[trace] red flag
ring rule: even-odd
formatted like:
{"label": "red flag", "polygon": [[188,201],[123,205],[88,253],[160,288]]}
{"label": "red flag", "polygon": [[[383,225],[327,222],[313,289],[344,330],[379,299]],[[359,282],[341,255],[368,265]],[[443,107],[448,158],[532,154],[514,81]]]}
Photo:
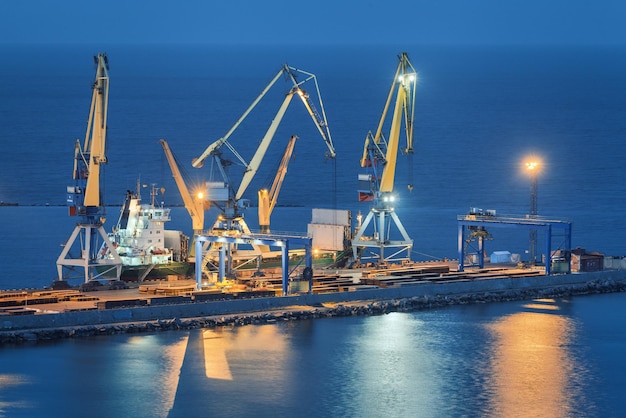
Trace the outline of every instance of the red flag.
{"label": "red flag", "polygon": [[359,191],[359,202],[364,202],[373,201],[375,197],[374,194],[375,193],[369,192]]}

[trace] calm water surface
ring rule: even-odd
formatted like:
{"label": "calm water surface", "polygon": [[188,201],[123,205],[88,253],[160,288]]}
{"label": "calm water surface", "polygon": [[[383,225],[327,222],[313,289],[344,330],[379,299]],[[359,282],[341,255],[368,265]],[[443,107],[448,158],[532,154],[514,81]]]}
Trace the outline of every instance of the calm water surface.
{"label": "calm water surface", "polygon": [[215,416],[234,417],[287,417],[300,416],[333,417],[441,417],[460,416],[527,417],[620,416],[626,405],[623,395],[626,345],[622,336],[626,328],[626,315],[622,308],[626,294],[609,294],[560,300],[551,299],[483,305],[460,306],[412,313],[391,313],[383,316],[324,319],[241,327],[168,332],[150,335],[127,335],[81,339],[0,349],[0,416],[13,417],[45,416],[50,417],[114,416],[159,417]]}

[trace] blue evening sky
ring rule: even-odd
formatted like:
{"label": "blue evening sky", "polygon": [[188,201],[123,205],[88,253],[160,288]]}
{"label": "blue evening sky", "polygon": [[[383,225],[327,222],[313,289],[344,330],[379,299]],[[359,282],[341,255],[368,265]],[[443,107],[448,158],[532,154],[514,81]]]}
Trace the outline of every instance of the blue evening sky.
{"label": "blue evening sky", "polygon": [[0,5],[0,43],[157,43],[258,44],[546,44],[558,45],[573,44],[589,45],[626,43],[626,0],[389,0],[318,0],[307,2],[265,0],[115,0],[98,1],[80,0],[1,0]]}

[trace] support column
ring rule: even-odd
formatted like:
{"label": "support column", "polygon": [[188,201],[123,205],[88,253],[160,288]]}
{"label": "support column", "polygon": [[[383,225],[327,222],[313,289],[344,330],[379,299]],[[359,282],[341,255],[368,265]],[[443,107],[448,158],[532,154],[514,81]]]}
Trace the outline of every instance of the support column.
{"label": "support column", "polygon": [[[312,249],[311,245],[306,245],[305,243],[305,266],[308,268],[312,269]],[[313,281],[313,275],[312,273],[309,279],[309,288],[308,293],[310,294],[312,293]]]}
{"label": "support column", "polygon": [[282,284],[283,296],[286,296],[288,294],[289,272],[289,245],[287,240],[282,241],[284,245],[282,247],[282,257],[281,261],[282,269]]}
{"label": "support column", "polygon": [[463,224],[459,222],[458,227],[458,258],[459,264],[458,271],[463,273],[464,269],[464,245],[465,241],[464,237],[465,229]]}
{"label": "support column", "polygon": [[545,229],[545,236],[546,234],[545,243],[545,269],[546,275],[550,275],[551,273],[551,242],[552,238],[551,229],[551,225],[547,225]]}
{"label": "support column", "polygon": [[479,264],[479,268],[484,268],[484,258],[485,253],[484,248],[484,237],[480,236],[478,238],[478,246],[479,258],[478,256]]}
{"label": "support column", "polygon": [[203,259],[202,246],[203,242],[196,236],[195,247],[195,272],[196,284],[197,290],[202,290],[202,271]]}
{"label": "support column", "polygon": [[219,271],[218,275],[219,275],[218,279],[221,284],[224,280],[226,267],[225,268],[226,251],[226,247],[227,246],[223,245],[220,247],[219,256],[218,271]]}

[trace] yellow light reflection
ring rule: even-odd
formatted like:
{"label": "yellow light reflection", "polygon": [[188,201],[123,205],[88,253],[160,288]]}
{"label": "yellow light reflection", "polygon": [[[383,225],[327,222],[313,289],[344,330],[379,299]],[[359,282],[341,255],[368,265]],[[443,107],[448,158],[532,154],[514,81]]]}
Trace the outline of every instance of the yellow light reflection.
{"label": "yellow light reflection", "polygon": [[527,309],[538,310],[553,311],[557,311],[560,309],[556,306],[545,305],[539,304],[527,304],[523,307]]}
{"label": "yellow light reflection", "polygon": [[492,394],[490,401],[490,415],[506,417],[525,416],[572,416],[572,399],[570,373],[573,368],[573,362],[567,349],[573,329],[571,319],[552,313],[545,313],[551,310],[558,310],[558,306],[552,306],[539,300],[539,303],[525,305],[527,309],[539,308],[535,311],[522,312],[505,317],[501,320],[487,326],[495,338],[490,373],[491,379],[489,383]]}
{"label": "yellow light reflection", "polygon": [[207,378],[211,379],[232,380],[232,376],[226,355],[226,351],[230,343],[227,339],[223,337],[223,333],[219,333],[212,330],[205,330],[203,333],[204,357],[205,374]]}
{"label": "yellow light reflection", "polygon": [[12,386],[22,385],[28,383],[28,379],[24,376],[18,375],[4,374],[0,374],[0,389],[3,389]]}
{"label": "yellow light reflection", "polygon": [[[173,407],[180,378],[180,373],[188,345],[188,335],[173,344],[167,345],[163,348],[162,355],[162,360],[165,365],[165,372],[163,375],[163,380],[157,384],[160,388],[160,401],[165,411],[170,411]],[[143,338],[144,342],[151,344],[151,338]]]}
{"label": "yellow light reflection", "polygon": [[[8,374],[0,374],[0,395],[7,389],[12,386],[17,386],[29,384],[30,382],[27,376],[22,375]],[[8,402],[0,401],[0,417],[5,417],[6,409],[13,408],[26,408],[30,406],[28,401],[18,400],[20,401],[14,401]]]}
{"label": "yellow light reflection", "polygon": [[[238,348],[245,347],[245,357],[250,361],[257,361],[262,362],[266,365],[272,361],[284,361],[288,354],[287,343],[283,334],[279,332],[279,328],[273,325],[256,325],[258,326],[239,327],[230,332],[224,329],[218,330],[203,330],[204,360],[206,377],[211,379],[234,380],[228,358],[228,351]],[[280,380],[284,377],[275,374],[285,373],[284,368],[276,367],[272,378]]]}

